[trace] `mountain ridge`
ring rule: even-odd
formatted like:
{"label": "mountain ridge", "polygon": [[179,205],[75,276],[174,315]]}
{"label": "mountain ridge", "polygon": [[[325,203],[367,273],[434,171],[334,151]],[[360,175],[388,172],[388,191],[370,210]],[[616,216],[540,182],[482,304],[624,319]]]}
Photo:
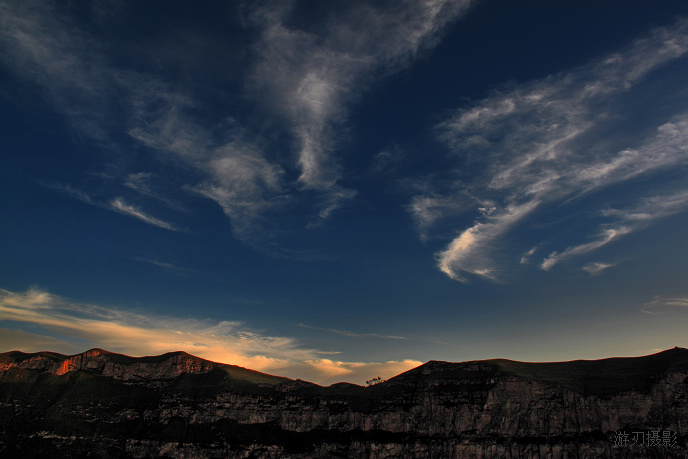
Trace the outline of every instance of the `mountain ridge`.
{"label": "mountain ridge", "polygon": [[[611,357],[599,359],[579,359],[567,361],[539,362],[529,362],[499,358],[458,362],[432,360],[390,378],[386,382],[418,372],[445,372],[460,371],[477,366],[484,371],[490,371],[518,376],[556,384],[561,384],[572,390],[577,390],[571,378],[562,377],[574,371],[581,375],[587,375],[592,372],[609,379],[610,375],[602,371],[603,367],[613,367],[618,376],[612,385],[619,386],[633,368],[641,367],[643,371],[666,372],[674,365],[688,370],[688,349],[675,347],[657,353],[635,357]],[[89,362],[106,362],[114,365],[161,364],[166,362],[177,369],[159,377],[175,377],[185,373],[195,374],[208,372],[214,369],[221,368],[251,372],[286,381],[293,381],[290,379],[226,363],[217,362],[195,356],[184,351],[172,351],[157,355],[135,357],[98,348],[93,348],[86,351],[71,355],[48,351],[29,353],[16,350],[0,353],[0,370],[5,370],[15,365],[22,368],[45,370],[60,375],[71,371],[104,369],[105,365],[94,364]],[[326,387],[344,384],[357,385],[349,382],[338,382]],[[106,375],[113,376],[110,366]],[[639,388],[630,385],[628,389]],[[123,373],[120,377],[127,378]]]}
{"label": "mountain ridge", "polygon": [[639,390],[645,392],[665,373],[672,370],[688,370],[688,349],[675,347],[657,353],[636,357],[615,357],[587,360],[580,359],[560,362],[527,362],[505,359],[493,359],[459,362],[431,361],[394,377],[390,381],[407,373],[424,372],[429,368],[432,373],[451,373],[471,368],[477,372],[489,372],[526,378],[565,387],[575,392],[584,392],[591,395],[606,396],[616,391],[631,390]]}
{"label": "mountain ridge", "polygon": [[236,378],[250,380],[249,375],[254,375],[260,379],[259,375],[263,375],[264,383],[271,379],[282,381],[288,379],[229,364],[218,363],[195,356],[183,351],[175,351],[153,356],[134,357],[109,351],[99,348],[93,348],[84,352],[72,355],[67,355],[54,352],[45,351],[33,353],[25,353],[21,351],[12,351],[0,354],[0,370],[7,370],[14,367],[48,372],[59,376],[74,371],[86,370],[99,372],[104,376],[110,376],[116,379],[126,380],[135,379],[169,379],[177,377],[183,374],[200,374],[207,373],[213,370],[222,369]]}
{"label": "mountain ridge", "polygon": [[[582,361],[532,363],[498,359],[462,362],[431,361],[369,388],[344,382],[324,387],[306,381],[283,378],[201,359],[179,352],[136,358],[97,349],[70,356],[49,352],[29,354],[14,352],[0,354],[0,457],[170,457],[229,458],[394,457],[523,457],[574,458],[587,457],[640,458],[688,456],[688,350],[676,348],[646,356]],[[663,442],[619,445],[616,440],[622,432],[662,437]]]}

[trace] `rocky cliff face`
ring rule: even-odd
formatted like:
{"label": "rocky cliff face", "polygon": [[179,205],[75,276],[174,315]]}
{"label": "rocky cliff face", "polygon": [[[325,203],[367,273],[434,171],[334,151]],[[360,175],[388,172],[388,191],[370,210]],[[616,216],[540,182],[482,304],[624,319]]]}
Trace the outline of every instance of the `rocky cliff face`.
{"label": "rocky cliff face", "polygon": [[[646,357],[544,364],[533,364],[500,360],[458,363],[431,362],[370,388],[343,383],[327,387],[275,377],[237,367],[209,362],[180,352],[138,359],[96,350],[73,356],[46,353],[34,354],[9,353],[0,355],[0,457],[29,457],[35,453],[71,457],[88,453],[94,457],[562,457],[686,457],[686,427],[688,423],[688,350],[676,349]],[[630,435],[624,444],[621,430]]]}
{"label": "rocky cliff face", "polygon": [[8,361],[0,362],[0,371],[12,368],[19,368],[37,370],[58,375],[63,375],[69,372],[82,370],[97,372],[102,375],[120,380],[125,380],[137,379],[143,381],[151,381],[161,379],[169,379],[177,377],[184,373],[196,374],[205,373],[219,365],[181,352],[175,352],[156,357],[137,359],[122,355],[108,352],[101,349],[93,349],[83,353],[67,357],[52,353],[38,353],[13,362]]}

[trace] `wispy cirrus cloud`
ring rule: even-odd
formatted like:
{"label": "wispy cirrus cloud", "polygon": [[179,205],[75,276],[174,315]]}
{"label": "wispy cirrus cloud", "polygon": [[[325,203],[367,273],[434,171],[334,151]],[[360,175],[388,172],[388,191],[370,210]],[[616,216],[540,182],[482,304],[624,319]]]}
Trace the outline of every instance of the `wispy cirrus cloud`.
{"label": "wispy cirrus cloud", "polygon": [[[437,253],[439,269],[455,280],[466,281],[465,273],[496,280],[499,263],[494,260],[494,248],[508,231],[521,224],[535,212],[553,204],[566,205],[569,201],[612,185],[688,163],[688,113],[675,112],[658,125],[645,124],[646,138],[636,147],[613,148],[624,143],[626,134],[611,121],[624,116],[620,111],[637,86],[657,68],[688,54],[688,21],[682,20],[672,27],[660,28],[621,51],[570,72],[522,85],[510,90],[497,93],[468,108],[462,109],[437,127],[440,138],[449,146],[457,168],[449,192],[436,189],[414,197],[410,209],[424,239],[429,230],[439,222],[456,218],[456,205],[472,200],[480,216],[468,229],[461,231],[445,249]],[[639,227],[620,220],[618,225],[607,225],[599,230],[599,236],[592,241],[570,246],[560,252],[554,252],[539,265],[547,270],[563,259],[592,251]],[[488,213],[476,207],[486,208],[485,202],[490,203]]]}
{"label": "wispy cirrus cloud", "polygon": [[[120,161],[119,185],[178,210],[184,209],[160,190],[192,191],[218,203],[230,221],[235,237],[260,248],[279,226],[267,224],[270,218],[296,207],[312,209],[306,226],[314,227],[357,193],[354,189],[341,183],[342,165],[337,157],[339,141],[345,137],[347,109],[373,80],[406,66],[425,50],[435,45],[446,25],[467,9],[469,0],[366,4],[346,2],[320,12],[319,27],[309,27],[294,20],[301,5],[294,3],[249,4],[242,9],[251,19],[236,26],[256,28],[255,42],[241,43],[252,69],[233,68],[231,78],[250,90],[238,96],[215,92],[210,100],[197,86],[176,82],[172,74],[152,67],[129,67],[110,51],[114,48],[94,30],[83,27],[83,18],[77,21],[68,7],[38,0],[0,5],[4,65],[21,79],[40,86],[56,111],[64,115],[79,134],[126,157],[131,149],[154,156],[155,160],[184,171],[185,179],[172,179],[172,175],[156,177],[160,180],[170,177],[165,187],[155,190],[149,184],[151,177],[127,169],[128,160]],[[164,62],[158,47],[142,41],[132,51],[132,60]],[[237,117],[231,102],[240,98],[252,106],[261,101],[263,108],[258,124],[253,117]],[[183,53],[186,67],[208,69],[207,63],[193,53]],[[111,208],[129,215],[143,215],[124,205],[116,205]],[[199,32],[193,38],[194,42],[213,41]],[[101,9],[95,8],[95,21],[102,21]],[[105,201],[126,195],[115,191]],[[165,50],[176,57],[183,50]],[[202,113],[211,111],[216,115],[210,119]]]}
{"label": "wispy cirrus cloud", "polygon": [[75,188],[69,184],[47,183],[41,182],[40,185],[76,199],[84,203],[94,205],[101,205],[87,193],[82,190]]}
{"label": "wispy cirrus cloud", "polygon": [[520,264],[526,264],[530,262],[530,257],[537,251],[538,247],[537,246],[532,248],[523,254],[520,259]]}
{"label": "wispy cirrus cloud", "polygon": [[406,338],[402,336],[388,335],[384,335],[372,333],[360,333],[347,330],[343,330],[310,326],[299,322],[298,326],[304,328],[338,334],[344,336],[358,338],[371,338],[394,339],[398,339],[405,340]]}
{"label": "wispy cirrus cloud", "polygon": [[466,10],[470,2],[436,0],[427,2],[407,2],[387,4],[346,3],[329,13],[322,27],[308,31],[288,25],[294,10],[284,4],[277,8],[273,5],[254,11],[254,19],[263,30],[262,38],[256,45],[258,59],[250,81],[255,93],[288,122],[297,149],[298,183],[305,189],[325,193],[325,200],[320,204],[319,217],[324,218],[342,202],[352,198],[355,192],[340,185],[341,167],[334,154],[346,114],[347,106],[357,99],[371,78],[403,68],[420,53],[436,44],[446,25]]}
{"label": "wispy cirrus cloud", "polygon": [[38,85],[57,112],[67,115],[67,119],[79,132],[86,133],[90,138],[100,142],[109,143],[111,137],[107,131],[107,116],[111,106],[113,75],[106,71],[107,65],[100,53],[101,46],[82,30],[71,23],[59,4],[35,0],[28,2],[3,2],[0,6],[0,45],[2,49],[2,60],[10,70]]}
{"label": "wispy cirrus cloud", "polygon": [[171,272],[180,273],[187,273],[192,271],[192,270],[175,265],[175,264],[154,259],[148,258],[134,258],[134,260],[150,264]]}
{"label": "wispy cirrus cloud", "polygon": [[675,214],[688,208],[688,190],[680,190],[675,192],[662,195],[643,198],[639,202],[624,209],[606,209],[601,211],[601,215],[615,219],[614,223],[602,225],[599,235],[592,241],[566,248],[562,253],[553,252],[544,260],[540,266],[543,270],[550,270],[555,264],[564,259],[592,251],[634,231],[644,228],[651,224],[654,220]]}
{"label": "wispy cirrus cloud", "polygon": [[[11,342],[29,352],[44,350],[41,346],[50,345],[52,351],[74,352],[77,347],[98,347],[135,356],[153,355],[180,350],[214,361],[232,364],[288,377],[307,379],[324,385],[345,380],[359,384],[378,375],[387,378],[419,365],[421,361],[409,360],[378,362],[351,362],[322,359],[318,350],[302,348],[295,338],[272,336],[253,330],[242,322],[204,320],[158,315],[90,304],[78,303],[36,288],[22,292],[14,292],[0,289],[0,320],[32,326],[34,333],[28,334],[19,330],[12,333],[22,339]],[[36,326],[42,328],[47,336],[36,334]],[[34,337],[32,342],[23,338]]]}
{"label": "wispy cirrus cloud", "polygon": [[413,216],[416,226],[422,240],[426,242],[429,238],[429,233],[438,222],[453,216],[459,215],[476,206],[476,199],[469,196],[455,195],[450,196],[444,195],[439,195],[431,192],[427,194],[413,196],[410,203],[407,207]]}
{"label": "wispy cirrus cloud", "polygon": [[665,298],[658,294],[652,301],[645,303],[641,311],[650,314],[660,314],[670,312],[674,312],[678,310],[683,310],[688,311],[688,297],[675,297]]}
{"label": "wispy cirrus cloud", "polygon": [[138,172],[128,174],[123,184],[124,186],[137,192],[142,195],[164,203],[169,208],[179,211],[186,211],[184,206],[172,199],[167,197],[151,183],[157,175],[151,172]]}
{"label": "wispy cirrus cloud", "polygon": [[595,240],[575,246],[568,247],[562,252],[553,252],[544,260],[540,266],[544,270],[549,270],[560,261],[570,257],[590,252],[601,247],[622,236],[631,232],[631,228],[624,226],[607,229],[597,236]]}
{"label": "wispy cirrus cloud", "polygon": [[135,206],[127,203],[123,197],[115,197],[108,202],[101,200],[101,197],[92,196],[87,193],[68,184],[46,183],[40,183],[44,187],[55,190],[65,195],[69,196],[87,204],[113,211],[136,218],[150,225],[158,227],[163,229],[180,232],[186,231],[170,223],[155,217]]}
{"label": "wispy cirrus cloud", "polygon": [[619,263],[617,263],[592,262],[585,265],[581,269],[587,272],[592,275],[596,275],[601,273],[603,271],[615,266]]}
{"label": "wispy cirrus cloud", "polygon": [[605,209],[601,212],[602,216],[615,218],[625,223],[639,225],[648,224],[653,220],[675,214],[685,209],[688,205],[688,190],[680,190],[678,191],[644,198],[635,204],[622,209]]}
{"label": "wispy cirrus cloud", "polygon": [[[5,64],[22,78],[32,80],[45,90],[56,111],[65,114],[79,134],[119,150],[123,133],[139,144],[159,153],[158,160],[193,170],[206,177],[195,183],[180,184],[173,181],[167,185],[193,191],[218,202],[230,220],[236,236],[243,240],[259,235],[256,225],[267,211],[279,206],[282,185],[279,181],[282,166],[269,162],[258,148],[235,136],[237,130],[235,125],[205,125],[191,113],[203,105],[191,94],[179,91],[165,77],[117,66],[108,58],[107,51],[98,38],[82,30],[69,15],[68,10],[46,2],[32,1],[14,5],[2,4],[4,38],[8,51]],[[151,173],[133,173],[126,171],[122,186],[164,203],[176,210],[183,210],[179,204],[150,186]],[[109,208],[165,229],[174,229],[173,225],[153,217],[126,203],[120,195],[107,199]],[[88,194],[72,192],[72,196],[87,202]],[[115,111],[120,116],[111,118],[106,115]]]}
{"label": "wispy cirrus cloud", "polygon": [[500,213],[486,217],[486,221],[477,223],[452,241],[445,250],[437,254],[438,264],[441,271],[454,280],[465,282],[466,278],[460,274],[464,272],[497,281],[497,272],[490,259],[491,243],[534,209],[538,205],[535,200],[519,206],[510,206]]}
{"label": "wispy cirrus cloud", "polygon": [[35,288],[24,292],[13,292],[0,290],[0,319],[37,325],[68,339],[80,339],[107,348],[135,355],[158,353],[181,349],[213,360],[261,369],[265,369],[286,359],[311,359],[315,356],[310,351],[297,349],[294,341],[287,338],[264,336],[253,331],[236,321],[214,321],[160,316],[89,304],[77,303]]}
{"label": "wispy cirrus cloud", "polygon": [[252,154],[252,148],[241,145],[227,145],[221,149],[225,152],[212,159],[204,166],[211,178],[193,187],[196,192],[217,202],[232,221],[234,231],[242,240],[249,240],[255,236],[262,237],[262,232],[256,234],[262,227],[261,223],[268,213],[287,204],[292,198],[284,191],[282,182],[283,170],[279,165],[272,164],[258,154]]}
{"label": "wispy cirrus cloud", "polygon": [[202,123],[191,114],[197,108],[197,103],[185,96],[179,95],[165,84],[150,91],[137,91],[136,113],[128,133],[131,137],[164,157],[171,155],[174,161],[180,161],[204,177],[197,182],[183,185],[184,189],[212,200],[218,204],[230,221],[234,235],[244,242],[261,248],[269,236],[265,230],[265,221],[272,213],[278,213],[297,199],[286,178],[283,165],[268,158],[264,150],[247,138],[246,130],[232,122],[215,126],[209,126]]}
{"label": "wispy cirrus cloud", "polygon": [[161,228],[173,231],[185,231],[180,229],[165,221],[161,220],[146,213],[139,208],[125,202],[123,198],[117,197],[110,202],[110,206],[117,211],[121,213],[138,219],[148,224]]}

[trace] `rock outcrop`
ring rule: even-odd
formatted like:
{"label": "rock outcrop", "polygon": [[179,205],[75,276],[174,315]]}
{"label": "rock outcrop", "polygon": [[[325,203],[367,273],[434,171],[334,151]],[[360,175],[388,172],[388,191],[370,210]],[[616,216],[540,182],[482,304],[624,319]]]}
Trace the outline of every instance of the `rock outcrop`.
{"label": "rock outcrop", "polygon": [[121,380],[139,379],[144,381],[149,380],[168,379],[177,377],[184,373],[198,374],[207,372],[219,365],[183,352],[174,352],[154,357],[146,357],[137,359],[120,354],[116,354],[100,349],[92,349],[84,353],[66,357],[59,354],[46,352],[34,354],[14,362],[0,362],[0,371],[14,367],[35,370],[52,373],[56,375],[63,375],[69,372],[82,370],[98,372],[102,375]]}
{"label": "rock outcrop", "polygon": [[676,348],[652,356],[540,364],[498,360],[453,363],[433,361],[369,388],[345,383],[324,387],[203,360],[181,352],[137,359],[96,349],[72,357],[53,353],[26,354],[15,352],[0,354],[0,457],[58,456],[121,457],[516,457],[686,457],[688,414],[688,350]]}

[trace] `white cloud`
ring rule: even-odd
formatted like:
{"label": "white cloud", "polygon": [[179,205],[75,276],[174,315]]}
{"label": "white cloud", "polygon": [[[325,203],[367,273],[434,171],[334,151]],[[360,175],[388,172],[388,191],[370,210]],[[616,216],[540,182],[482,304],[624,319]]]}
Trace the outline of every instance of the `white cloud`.
{"label": "white cloud", "polygon": [[476,200],[464,195],[464,196],[459,195],[445,196],[434,194],[425,194],[413,196],[408,208],[412,215],[419,233],[422,240],[426,241],[429,237],[430,230],[440,221],[459,214],[469,209],[474,205]]}
{"label": "white cloud", "polygon": [[544,270],[550,270],[556,264],[562,260],[574,256],[589,252],[599,248],[607,244],[613,240],[632,231],[629,227],[620,227],[618,228],[611,228],[604,231],[593,241],[575,246],[567,247],[562,253],[553,252],[543,261],[540,267]]}
{"label": "white cloud", "polygon": [[110,350],[136,355],[146,355],[181,350],[213,360],[261,369],[269,368],[271,364],[293,358],[310,359],[314,356],[311,351],[298,349],[292,339],[266,336],[251,331],[240,322],[199,320],[151,315],[93,305],[75,303],[55,295],[36,289],[32,289],[25,292],[13,292],[0,290],[0,319],[37,325],[64,337],[85,341]]}
{"label": "white cloud", "polygon": [[520,263],[521,264],[525,264],[529,263],[530,259],[531,256],[537,251],[538,247],[536,246],[535,246],[521,256]]}
{"label": "white cloud", "polygon": [[587,272],[592,275],[596,275],[609,268],[613,267],[617,265],[617,263],[592,262],[587,264],[583,267],[581,269]]}
{"label": "white cloud", "polygon": [[87,204],[113,211],[126,215],[134,217],[148,224],[172,231],[185,231],[169,223],[154,217],[146,213],[135,206],[126,203],[123,197],[116,197],[108,202],[103,202],[81,190],[75,188],[68,184],[41,183],[44,187],[55,190],[79,200]]}
{"label": "white cloud", "polygon": [[675,192],[662,195],[658,195],[641,199],[637,204],[623,209],[606,209],[602,211],[602,216],[613,217],[625,222],[639,226],[648,223],[655,219],[672,215],[682,211],[688,206],[688,190],[680,190]]}
{"label": "white cloud", "polygon": [[[98,347],[135,356],[152,355],[181,350],[213,361],[241,366],[282,376],[305,379],[322,384],[346,381],[361,384],[366,380],[379,374],[387,378],[416,366],[422,362],[410,360],[381,362],[345,362],[319,358],[321,351],[301,348],[295,338],[270,336],[250,329],[243,322],[203,320],[151,314],[89,304],[77,303],[33,287],[25,292],[13,292],[0,289],[0,320],[42,328],[51,336],[42,336],[15,330],[7,339],[0,340],[7,348],[33,352],[49,349],[58,352],[75,352],[76,347]],[[35,336],[41,337],[34,341],[27,339]]]}
{"label": "white cloud", "polygon": [[445,250],[436,254],[440,270],[454,280],[464,282],[468,280],[460,274],[466,272],[493,280],[497,279],[496,267],[490,257],[491,246],[493,242],[536,208],[538,204],[535,200],[521,205],[513,205],[487,216],[485,222],[477,223],[452,241]]}
{"label": "white cloud", "polygon": [[283,204],[290,198],[283,193],[281,180],[283,172],[279,166],[270,163],[258,154],[254,154],[250,147],[239,145],[228,145],[222,148],[222,153],[202,166],[208,171],[211,178],[192,188],[199,193],[217,202],[231,221],[235,234],[244,241],[248,241],[259,235],[261,219],[270,211]]}
{"label": "white cloud", "polygon": [[[453,216],[452,203],[458,208],[468,195],[480,204],[474,208],[482,214],[439,254],[439,268],[454,280],[465,281],[461,271],[477,274],[495,280],[498,268],[492,259],[494,245],[508,230],[545,205],[562,204],[608,186],[688,163],[688,113],[680,113],[662,124],[639,145],[632,148],[604,150],[605,146],[623,144],[622,134],[607,131],[610,119],[621,116],[622,102],[651,71],[688,53],[688,21],[682,20],[673,27],[656,29],[649,38],[639,40],[620,52],[570,72],[519,86],[509,91],[497,93],[471,107],[459,110],[449,119],[438,126],[439,135],[450,147],[456,170],[449,192],[440,192],[429,181],[428,190],[412,199],[410,209],[423,240],[436,223]],[[640,227],[621,218],[619,224],[602,226],[598,239],[591,242],[570,246],[560,253],[555,252],[540,265],[548,270],[563,258],[596,250],[616,238]],[[665,204],[667,211],[681,207],[677,199]],[[664,211],[648,212],[654,218],[663,215]],[[520,259],[524,265],[529,258],[525,256]]]}
{"label": "white cloud", "polygon": [[330,15],[326,25],[316,31],[299,30],[288,25],[292,10],[286,7],[262,9],[255,12],[254,19],[263,27],[263,37],[256,47],[260,56],[251,79],[255,94],[287,120],[298,151],[297,162],[300,172],[298,181],[304,189],[329,193],[330,197],[320,217],[325,217],[344,200],[351,198],[352,193],[338,183],[341,175],[340,166],[333,155],[348,105],[359,96],[372,74],[393,71],[405,66],[420,52],[434,45],[445,25],[466,9],[469,1],[437,1],[396,3],[390,7],[349,2],[339,11]]}
{"label": "white cloud", "polygon": [[[67,115],[79,133],[97,141],[112,144],[111,136],[116,136],[116,130],[124,128],[131,138],[160,153],[160,158],[173,164],[179,162],[207,176],[206,180],[190,187],[217,201],[231,220],[237,236],[241,238],[253,233],[248,229],[259,218],[259,214],[280,201],[270,194],[279,191],[280,166],[269,163],[258,150],[234,138],[236,129],[232,126],[220,126],[220,134],[200,124],[190,112],[198,107],[198,103],[189,95],[181,93],[156,76],[116,67],[109,60],[97,40],[80,29],[65,12],[48,3],[38,1],[12,5],[2,5],[4,15],[3,28],[9,31],[5,39],[11,41],[10,49],[19,57],[5,63],[23,77],[29,76],[46,90],[56,110]],[[111,197],[106,205],[95,202],[85,192],[77,192],[67,184],[64,190],[83,201],[116,210],[161,228],[177,230],[173,225],[151,216],[124,201],[123,197]],[[124,186],[146,196],[165,203],[172,209],[183,210],[180,205],[153,188],[150,183],[153,173],[127,173]],[[116,107],[125,115],[125,126],[115,125],[105,114]]]}
{"label": "white cloud", "polygon": [[24,2],[3,2],[0,6],[0,41],[5,43],[0,59],[4,61],[9,69],[40,86],[57,111],[66,115],[70,123],[82,133],[87,133],[88,137],[104,143],[109,143],[106,118],[111,105],[109,99],[113,76],[103,70],[107,65],[101,58],[99,51],[101,46],[68,19],[61,5],[35,0]]}
{"label": "white cloud", "polygon": [[172,231],[184,231],[177,228],[171,224],[147,214],[138,208],[125,202],[122,197],[117,197],[110,202],[111,207],[120,213],[134,217],[148,224]]}
{"label": "white cloud", "polygon": [[[157,159],[193,172],[197,182],[171,185],[196,192],[217,202],[230,219],[236,238],[258,245],[259,238],[271,236],[267,219],[298,203],[315,209],[307,226],[314,227],[357,193],[341,183],[342,167],[335,155],[344,131],[346,110],[372,79],[402,68],[423,51],[435,45],[446,24],[467,9],[469,2],[441,0],[372,5],[344,2],[324,18],[322,27],[307,30],[293,25],[291,3],[281,2],[246,7],[253,10],[251,27],[257,26],[260,33],[257,42],[243,45],[253,66],[248,76],[243,68],[232,69],[234,78],[243,79],[251,93],[243,96],[264,102],[261,125],[231,119],[232,108],[214,124],[198,114],[209,108],[191,86],[183,93],[177,83],[150,70],[126,68],[109,57],[109,47],[71,16],[71,11],[51,2],[30,1],[0,5],[5,53],[0,60],[23,81],[31,80],[42,88],[57,112],[64,114],[81,135],[127,154],[121,135],[124,131],[136,142],[157,152]],[[126,173],[125,186],[180,211],[184,209],[149,184],[150,176]],[[144,42],[135,51],[144,59],[160,50]],[[293,144],[284,148],[284,130],[293,138]],[[211,39],[201,34],[193,39],[200,42]],[[182,57],[193,62],[193,53]],[[273,145],[264,139],[279,138]]]}
{"label": "white cloud", "polygon": [[[589,252],[601,247],[625,235],[648,226],[653,220],[675,214],[688,207],[688,190],[680,190],[673,193],[645,198],[641,199],[638,203],[625,209],[606,209],[600,214],[619,220],[614,225],[606,224],[602,226],[601,232],[596,240],[567,248],[563,253],[554,252],[542,262],[540,267],[544,270],[549,270],[557,263],[563,259]],[[583,268],[591,274],[595,274],[602,270],[592,271],[596,269],[593,264],[592,268]]]}

